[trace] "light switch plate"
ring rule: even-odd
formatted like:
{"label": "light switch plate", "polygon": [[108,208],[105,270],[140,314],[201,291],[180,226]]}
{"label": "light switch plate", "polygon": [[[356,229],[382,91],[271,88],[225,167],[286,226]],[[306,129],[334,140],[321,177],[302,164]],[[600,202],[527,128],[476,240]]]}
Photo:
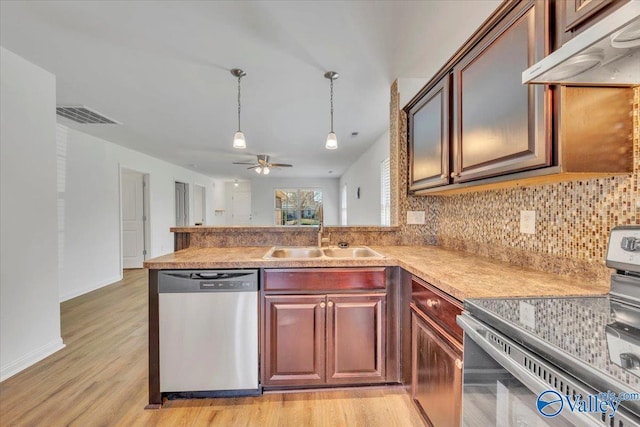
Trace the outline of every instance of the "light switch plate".
{"label": "light switch plate", "polygon": [[407,224],[425,224],[425,212],[423,211],[407,211]]}
{"label": "light switch plate", "polygon": [[535,306],[531,304],[521,301],[519,305],[520,316],[519,317],[520,323],[524,326],[529,328],[535,330],[536,325],[535,318]]}
{"label": "light switch plate", "polygon": [[535,230],[536,212],[534,211],[524,210],[520,212],[520,232],[526,234],[535,234]]}

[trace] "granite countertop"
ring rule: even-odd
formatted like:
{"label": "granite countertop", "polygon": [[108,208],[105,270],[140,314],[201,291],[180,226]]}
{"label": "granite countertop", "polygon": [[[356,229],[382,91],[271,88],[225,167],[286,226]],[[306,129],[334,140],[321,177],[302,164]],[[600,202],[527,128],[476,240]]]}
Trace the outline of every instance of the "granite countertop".
{"label": "granite countertop", "polygon": [[399,266],[461,301],[470,298],[603,295],[609,292],[609,283],[600,281],[587,282],[570,277],[537,271],[463,252],[448,250],[435,246],[370,246],[385,257],[384,259],[342,259],[266,260],[262,258],[271,247],[249,247],[189,248],[149,260],[144,263],[145,268],[158,269],[242,268],[338,267]]}

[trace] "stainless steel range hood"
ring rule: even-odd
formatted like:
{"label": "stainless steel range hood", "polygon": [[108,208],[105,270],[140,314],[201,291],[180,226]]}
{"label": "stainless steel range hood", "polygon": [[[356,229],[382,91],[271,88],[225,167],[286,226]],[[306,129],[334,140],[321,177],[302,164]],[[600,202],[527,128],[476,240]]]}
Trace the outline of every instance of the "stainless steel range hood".
{"label": "stainless steel range hood", "polygon": [[640,0],[632,0],[627,4],[621,7],[566,43],[560,48],[523,72],[522,83],[603,86],[634,86],[640,84]]}

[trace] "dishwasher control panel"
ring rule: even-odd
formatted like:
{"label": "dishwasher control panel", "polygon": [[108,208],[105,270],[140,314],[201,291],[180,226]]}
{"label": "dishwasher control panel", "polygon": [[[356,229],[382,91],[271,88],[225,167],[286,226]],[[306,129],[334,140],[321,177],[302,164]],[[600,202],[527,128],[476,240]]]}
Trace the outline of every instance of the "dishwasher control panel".
{"label": "dishwasher control panel", "polygon": [[218,280],[214,281],[200,281],[200,289],[203,290],[209,289],[222,290],[257,290],[256,283],[249,281],[227,281]]}
{"label": "dishwasher control panel", "polygon": [[258,292],[258,269],[248,269],[246,270],[163,270],[159,272],[158,281],[158,293],[180,293],[203,292]]}

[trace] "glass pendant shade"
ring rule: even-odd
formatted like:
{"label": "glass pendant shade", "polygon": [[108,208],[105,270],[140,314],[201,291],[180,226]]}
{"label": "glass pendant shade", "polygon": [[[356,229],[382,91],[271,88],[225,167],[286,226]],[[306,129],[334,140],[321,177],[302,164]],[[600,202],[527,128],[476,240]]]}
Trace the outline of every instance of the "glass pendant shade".
{"label": "glass pendant shade", "polygon": [[327,137],[325,147],[326,149],[333,150],[338,148],[338,144],[336,135],[334,132],[330,132]]}
{"label": "glass pendant shade", "polygon": [[261,174],[262,172],[262,167],[259,166],[254,169],[257,174]]}
{"label": "glass pendant shade", "polygon": [[265,166],[262,171],[263,175],[267,175],[271,172],[270,171],[269,167]]}
{"label": "glass pendant shade", "polygon": [[240,149],[245,149],[246,147],[246,141],[243,132],[239,131],[235,133],[235,134],[233,142],[233,148]]}

